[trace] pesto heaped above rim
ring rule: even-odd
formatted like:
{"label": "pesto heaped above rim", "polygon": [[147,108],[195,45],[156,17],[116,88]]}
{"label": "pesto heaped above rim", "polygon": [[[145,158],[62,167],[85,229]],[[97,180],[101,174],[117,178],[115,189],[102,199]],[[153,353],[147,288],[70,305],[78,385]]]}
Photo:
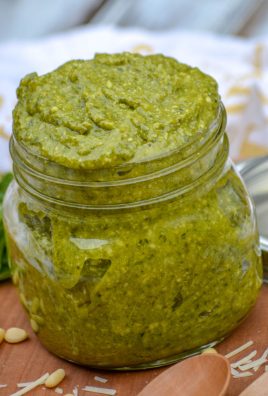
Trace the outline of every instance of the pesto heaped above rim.
{"label": "pesto heaped above rim", "polygon": [[142,161],[180,147],[199,138],[205,133],[216,116],[220,100],[216,81],[196,68],[180,63],[174,59],[160,55],[143,56],[138,54],[123,53],[121,54],[97,54],[93,60],[75,60],[66,63],[51,73],[39,76],[35,73],[27,75],[21,82],[17,91],[18,101],[13,116],[14,122],[13,127],[16,138],[30,150],[54,162],[73,168],[95,169],[114,166],[127,162]]}

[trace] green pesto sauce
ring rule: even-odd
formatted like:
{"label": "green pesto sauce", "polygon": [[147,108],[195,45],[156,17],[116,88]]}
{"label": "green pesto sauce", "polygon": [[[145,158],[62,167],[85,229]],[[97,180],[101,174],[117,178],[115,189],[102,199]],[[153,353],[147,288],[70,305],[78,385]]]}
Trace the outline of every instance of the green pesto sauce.
{"label": "green pesto sauce", "polygon": [[247,314],[256,301],[262,282],[262,273],[257,231],[252,220],[251,206],[245,196],[244,187],[234,171],[230,170],[207,194],[190,196],[186,202],[181,203],[176,201],[143,210],[116,214],[92,213],[79,213],[71,217],[62,211],[55,213],[45,210],[42,206],[15,193],[9,202],[11,214],[17,206],[19,215],[19,223],[7,219],[8,243],[15,281],[19,284],[21,300],[29,313],[29,317],[38,324],[38,335],[43,344],[52,352],[64,358],[94,367],[113,368],[155,364],[160,365],[211,343],[219,341],[233,330]]}
{"label": "green pesto sauce", "polygon": [[[241,181],[230,165],[221,170],[209,180],[203,179],[198,172],[212,163],[215,170],[221,161],[215,147],[211,152],[181,173],[154,179],[130,188],[133,200],[156,196],[176,190],[177,180],[186,185],[194,179],[200,183],[192,192],[171,200],[133,209],[108,211],[79,209],[55,206],[32,197],[14,183],[10,189],[5,202],[5,222],[14,282],[19,286],[21,300],[28,312],[33,326],[43,344],[54,353],[67,359],[91,366],[109,368],[135,367],[144,364],[160,365],[222,339],[245,317],[256,300],[262,281],[262,274],[257,232],[251,204]],[[18,90],[18,103],[14,112],[14,132],[18,140],[31,150],[58,164],[71,168],[96,169],[146,159],[203,138],[218,111],[219,98],[215,81],[198,70],[161,55],[143,57],[132,54],[100,55],[89,61],[73,61],[44,76],[30,75],[23,80]],[[75,190],[72,196],[67,184],[65,196],[72,202],[102,204],[107,193],[107,203],[130,202],[131,197],[119,187],[108,190]],[[228,151],[221,138],[222,150]],[[51,196],[56,186],[51,182]]]}
{"label": "green pesto sauce", "polygon": [[211,123],[215,118],[219,104],[219,97],[215,80],[198,69],[178,62],[174,59],[160,55],[143,56],[138,54],[123,53],[121,54],[97,54],[93,60],[76,60],[66,63],[53,72],[40,76],[35,73],[27,75],[21,82],[17,92],[18,102],[14,112],[14,123],[13,128],[16,139],[36,153],[54,162],[73,168],[95,169],[117,165],[130,161],[142,161],[171,150],[179,148],[192,141],[201,138],[207,131]]}

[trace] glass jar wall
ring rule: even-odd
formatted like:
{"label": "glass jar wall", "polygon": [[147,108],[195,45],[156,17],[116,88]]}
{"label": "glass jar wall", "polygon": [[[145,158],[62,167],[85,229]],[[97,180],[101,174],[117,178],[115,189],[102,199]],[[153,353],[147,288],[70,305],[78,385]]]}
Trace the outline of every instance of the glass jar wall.
{"label": "glass jar wall", "polygon": [[47,161],[31,153],[12,138],[11,146],[16,180],[9,188],[4,205],[4,217],[14,283],[18,286],[21,301],[28,313],[31,325],[45,347],[63,358],[92,367],[118,369],[155,367],[170,363],[195,353],[222,340],[241,322],[255,302],[262,282],[259,242],[253,206],[242,182],[228,159],[228,143],[225,131],[225,113],[222,105],[218,117],[202,146],[193,145],[147,162],[129,164],[107,171],[75,172]]}

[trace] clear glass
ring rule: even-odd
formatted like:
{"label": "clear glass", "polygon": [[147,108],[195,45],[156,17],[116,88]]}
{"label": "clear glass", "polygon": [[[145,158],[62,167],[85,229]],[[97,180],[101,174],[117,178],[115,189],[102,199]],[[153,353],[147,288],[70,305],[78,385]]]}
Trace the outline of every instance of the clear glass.
{"label": "clear glass", "polygon": [[225,114],[222,106],[218,118],[205,138],[179,152],[173,152],[145,163],[127,164],[119,168],[89,172],[79,172],[60,167],[34,155],[19,145],[13,136],[11,145],[16,181],[9,187],[4,204],[4,217],[13,281],[18,287],[22,304],[27,310],[32,327],[45,347],[63,358],[92,367],[115,369],[131,369],[155,367],[171,363],[219,342],[239,324],[255,303],[262,281],[262,275],[259,242],[253,205],[244,186],[228,158],[228,143],[225,131]]}
{"label": "clear glass", "polygon": [[260,157],[252,157],[237,164],[237,168],[242,176],[254,202],[256,207],[256,214],[258,222],[258,226],[260,235],[260,244],[262,252],[262,257],[264,277],[264,282],[268,284],[268,156],[267,155]]}

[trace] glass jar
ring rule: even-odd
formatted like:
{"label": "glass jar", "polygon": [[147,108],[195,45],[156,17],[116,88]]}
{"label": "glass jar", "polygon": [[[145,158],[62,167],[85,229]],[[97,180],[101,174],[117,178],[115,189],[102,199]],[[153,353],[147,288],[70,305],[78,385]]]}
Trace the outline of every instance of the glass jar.
{"label": "glass jar", "polygon": [[60,166],[30,152],[12,137],[11,144],[15,178],[6,195],[4,205],[4,217],[13,282],[18,286],[21,301],[28,313],[32,327],[46,348],[61,357],[91,367],[115,369],[146,368],[168,364],[217,344],[243,320],[255,302],[262,282],[262,275],[259,242],[253,205],[242,181],[228,158],[228,141],[225,131],[226,112],[221,104],[217,117],[206,135],[179,150],[138,163],[127,163],[116,168],[91,171],[77,171]]}

